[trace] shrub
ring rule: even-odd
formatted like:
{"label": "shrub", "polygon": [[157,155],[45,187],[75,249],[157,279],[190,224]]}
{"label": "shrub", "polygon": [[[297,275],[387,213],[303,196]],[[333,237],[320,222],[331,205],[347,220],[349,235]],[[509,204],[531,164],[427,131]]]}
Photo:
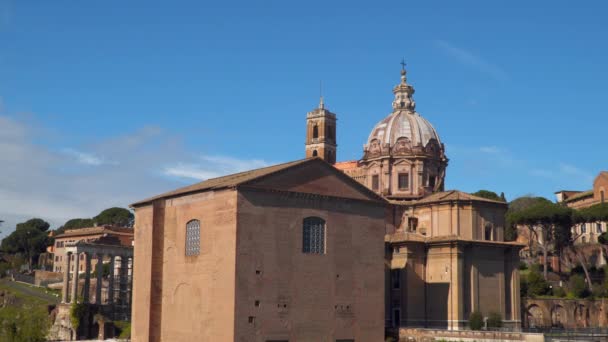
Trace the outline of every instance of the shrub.
{"label": "shrub", "polygon": [[21,308],[7,307],[0,309],[0,341],[13,342],[19,342],[23,341],[34,342],[39,342],[46,341],[46,337],[49,327],[49,318],[46,311],[42,308],[34,308],[26,306]]}
{"label": "shrub", "polygon": [[533,268],[527,276],[527,292],[528,296],[532,297],[549,294],[550,289],[549,284],[545,280],[541,274]]}
{"label": "shrub", "polygon": [[568,284],[571,296],[575,298],[583,298],[588,297],[590,293],[587,289],[587,286],[585,282],[585,278],[578,274],[574,274],[576,275],[571,276]]}
{"label": "shrub", "polygon": [[469,317],[469,326],[471,330],[480,330],[483,328],[484,324],[483,317],[481,313],[479,312],[472,312]]}
{"label": "shrub", "polygon": [[118,337],[121,339],[129,339],[131,336],[131,323],[126,321],[116,321],[115,320],[114,325],[118,330]]}
{"label": "shrub", "polygon": [[78,298],[80,299],[72,304],[70,310],[70,320],[73,330],[77,332],[82,322],[84,322],[88,317],[90,306],[87,304],[82,302],[82,299]]}
{"label": "shrub", "polygon": [[487,324],[488,328],[498,328],[502,327],[502,317],[500,313],[496,312],[490,312],[487,319]]}
{"label": "shrub", "polygon": [[519,270],[526,270],[528,269],[528,265],[524,262],[523,261],[519,263]]}
{"label": "shrub", "polygon": [[553,295],[561,298],[566,297],[567,294],[564,288],[562,287],[554,287],[553,290]]}

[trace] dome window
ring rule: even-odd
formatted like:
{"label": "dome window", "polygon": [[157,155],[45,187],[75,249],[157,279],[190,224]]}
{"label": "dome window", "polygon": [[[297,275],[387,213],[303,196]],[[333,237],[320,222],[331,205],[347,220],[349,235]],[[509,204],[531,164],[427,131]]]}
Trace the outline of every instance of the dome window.
{"label": "dome window", "polygon": [[409,187],[409,174],[407,173],[399,173],[398,176],[398,186],[399,190],[407,190]]}
{"label": "dome window", "polygon": [[372,188],[374,191],[378,191],[379,189],[379,175],[373,175],[372,178]]}
{"label": "dome window", "polygon": [[314,150],[312,155],[313,157],[317,157],[318,155],[318,154],[317,150]]}

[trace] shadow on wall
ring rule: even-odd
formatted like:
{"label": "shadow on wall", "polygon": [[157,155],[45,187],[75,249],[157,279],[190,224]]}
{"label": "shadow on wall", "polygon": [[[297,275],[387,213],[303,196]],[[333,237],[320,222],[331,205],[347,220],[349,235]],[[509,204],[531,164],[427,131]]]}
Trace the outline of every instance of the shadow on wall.
{"label": "shadow on wall", "polygon": [[450,283],[427,283],[427,325],[432,328],[444,329],[448,328],[448,311],[449,305],[448,301],[450,288]]}

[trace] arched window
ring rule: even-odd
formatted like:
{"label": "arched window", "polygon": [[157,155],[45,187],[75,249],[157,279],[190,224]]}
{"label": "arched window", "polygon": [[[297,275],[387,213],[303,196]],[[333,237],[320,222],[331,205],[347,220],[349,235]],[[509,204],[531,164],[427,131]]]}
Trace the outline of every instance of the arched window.
{"label": "arched window", "polygon": [[310,254],[325,254],[325,222],[322,218],[316,217],[308,217],[303,220],[303,237],[302,252]]}
{"label": "arched window", "polygon": [[200,220],[190,220],[186,225],[185,253],[186,256],[192,256],[200,254]]}
{"label": "arched window", "polygon": [[317,157],[318,155],[318,154],[317,150],[314,150],[312,155],[313,157]]}
{"label": "arched window", "polygon": [[318,138],[319,133],[318,130],[318,126],[316,125],[314,126],[313,127],[313,138],[316,138],[314,139]]}

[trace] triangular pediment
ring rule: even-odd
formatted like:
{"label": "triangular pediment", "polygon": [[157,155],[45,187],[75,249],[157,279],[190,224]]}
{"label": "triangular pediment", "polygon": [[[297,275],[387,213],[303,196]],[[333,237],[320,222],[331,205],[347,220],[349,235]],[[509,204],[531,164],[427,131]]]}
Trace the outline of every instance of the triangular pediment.
{"label": "triangular pediment", "polygon": [[312,159],[305,162],[259,178],[247,182],[240,185],[242,187],[249,187],[263,189],[294,192],[360,200],[380,202],[384,202],[384,199],[331,165],[319,159]]}

